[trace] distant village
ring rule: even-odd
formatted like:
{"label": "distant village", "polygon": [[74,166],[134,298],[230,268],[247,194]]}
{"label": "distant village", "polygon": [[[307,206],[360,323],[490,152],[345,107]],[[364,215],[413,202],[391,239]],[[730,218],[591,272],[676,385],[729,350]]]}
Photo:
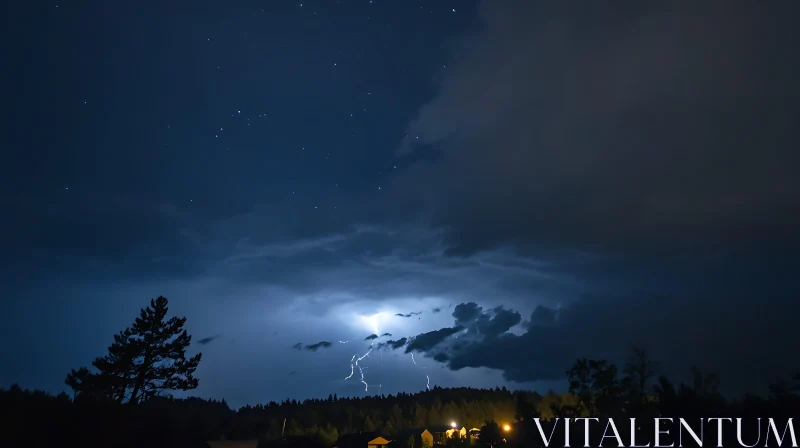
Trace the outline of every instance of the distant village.
{"label": "distant village", "polygon": [[[481,428],[474,428],[468,429],[464,426],[460,427],[455,421],[448,426],[438,426],[427,428],[418,428],[401,430],[391,437],[375,432],[362,431],[355,433],[342,435],[337,439],[332,448],[429,448],[439,445],[469,445],[480,439]],[[303,436],[288,436],[269,443],[270,448],[328,448],[319,442],[311,438]],[[259,440],[219,440],[207,442],[210,448],[259,448]],[[504,424],[501,428],[503,432],[507,434],[511,432],[512,428],[511,424]],[[501,438],[500,442],[506,442],[505,438]]]}

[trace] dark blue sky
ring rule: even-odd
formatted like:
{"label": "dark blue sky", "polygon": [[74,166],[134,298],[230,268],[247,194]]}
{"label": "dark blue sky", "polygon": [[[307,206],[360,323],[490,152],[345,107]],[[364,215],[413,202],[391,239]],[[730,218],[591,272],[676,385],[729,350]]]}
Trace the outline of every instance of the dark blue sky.
{"label": "dark blue sky", "polygon": [[[228,399],[234,406],[274,399],[421,390],[427,384],[559,388],[569,362],[581,356],[623,360],[629,344],[645,345],[667,374],[679,377],[693,364],[719,372],[729,392],[762,391],[769,380],[796,370],[796,251],[800,245],[800,191],[797,178],[800,63],[794,55],[796,2],[756,5],[620,2],[613,7],[525,1],[318,1],[286,2],[10,2],[5,6],[0,71],[3,90],[0,176],[1,384],[60,391],[68,369],[90,363],[154,296],[168,296],[173,314],[187,316],[196,349],[204,352],[197,395]],[[405,349],[374,349],[362,363],[369,388],[349,375],[351,356],[368,352],[372,332],[416,339],[414,364]],[[291,347],[331,341],[315,352]]]}

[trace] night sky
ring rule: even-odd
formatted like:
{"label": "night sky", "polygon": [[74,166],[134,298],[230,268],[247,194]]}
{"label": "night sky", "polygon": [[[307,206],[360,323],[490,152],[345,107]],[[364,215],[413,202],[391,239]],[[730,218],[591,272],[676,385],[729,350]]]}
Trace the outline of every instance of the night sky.
{"label": "night sky", "polygon": [[[680,380],[693,365],[719,372],[727,393],[763,392],[771,379],[799,370],[797,252],[800,247],[800,147],[799,2],[545,2],[501,0],[366,0],[103,2],[5,1],[0,49],[0,153],[0,388],[13,384],[60,393],[69,369],[91,363],[154,297],[167,296],[172,315],[187,316],[193,351],[203,351],[196,396],[224,398],[233,406],[285,399],[421,391],[426,385],[563,389],[566,368],[579,356],[622,362],[631,343],[646,347],[663,372]],[[368,390],[351,371],[351,357],[367,353],[361,364]]]}

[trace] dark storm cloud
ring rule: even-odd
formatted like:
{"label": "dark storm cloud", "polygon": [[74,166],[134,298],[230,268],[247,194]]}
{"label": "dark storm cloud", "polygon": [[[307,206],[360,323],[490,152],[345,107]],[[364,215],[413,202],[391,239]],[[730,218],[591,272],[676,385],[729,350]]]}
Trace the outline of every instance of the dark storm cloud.
{"label": "dark storm cloud", "polygon": [[[791,354],[800,349],[793,328],[797,314],[794,297],[776,297],[766,294],[758,298],[726,297],[715,298],[621,297],[610,298],[588,297],[558,311],[540,306],[533,312],[526,332],[519,336],[509,333],[470,331],[486,324],[484,319],[476,319],[458,339],[452,339],[420,349],[429,357],[446,364],[452,371],[470,367],[486,367],[501,370],[507,380],[519,382],[563,379],[565,370],[578,358],[606,359],[612,362],[623,363],[631,345],[643,346],[662,367],[661,372],[674,377],[685,377],[692,365],[721,374],[725,388],[732,393],[747,391],[758,392],[775,377],[788,375],[800,368],[800,362]],[[508,316],[509,310],[495,308],[495,316]],[[500,317],[506,323],[514,322],[517,318]]]}
{"label": "dark storm cloud", "polygon": [[371,334],[364,339],[366,341],[377,339],[379,337],[378,335],[373,333],[374,334]]}
{"label": "dark storm cloud", "polygon": [[521,322],[521,314],[515,311],[504,309],[501,307],[495,307],[491,313],[485,314],[476,322],[476,327],[480,334],[485,338],[495,338],[507,332],[513,327],[517,325]]}
{"label": "dark storm cloud", "polygon": [[482,2],[483,29],[469,38],[441,72],[439,93],[411,120],[400,153],[412,156],[433,145],[441,152],[398,178],[398,190],[419,192],[433,208],[433,226],[445,229],[449,255],[466,255],[503,244],[573,248],[621,253],[678,251],[687,248],[747,249],[796,245],[800,236],[800,197],[795,167],[800,163],[796,126],[800,113],[800,60],[794,57],[791,43],[800,40],[800,30],[793,22],[799,10],[796,1],[767,6],[756,3],[647,2],[606,5],[500,0]]}
{"label": "dark storm cloud", "polygon": [[302,350],[303,346],[303,344],[301,343],[297,343],[293,345],[292,348],[296,350]]}
{"label": "dark storm cloud", "polygon": [[416,336],[409,341],[405,351],[407,353],[414,351],[426,352],[432,349],[446,340],[447,338],[456,333],[463,330],[463,327],[455,326],[427,332]]}
{"label": "dark storm cloud", "polygon": [[378,349],[387,348],[394,350],[398,349],[406,345],[409,340],[405,337],[404,337],[396,341],[390,340],[378,344],[377,347]]}
{"label": "dark storm cloud", "polygon": [[330,348],[332,345],[332,343],[328,341],[321,341],[315,344],[307,345],[303,349],[310,351],[316,351],[320,349],[321,348]]}
{"label": "dark storm cloud", "polygon": [[440,307],[436,307],[432,309],[432,313],[438,313],[440,312],[442,308]]}
{"label": "dark storm cloud", "polygon": [[542,327],[549,326],[555,324],[557,315],[557,311],[547,307],[541,306],[537,306],[532,314],[529,322],[528,323],[529,328],[537,326]]}
{"label": "dark storm cloud", "polygon": [[433,359],[438,362],[445,362],[449,360],[449,355],[441,352],[434,355]]}
{"label": "dark storm cloud", "polygon": [[470,302],[468,303],[463,303],[456,306],[452,314],[455,319],[457,325],[466,325],[470,324],[480,317],[482,309],[474,302]]}
{"label": "dark storm cloud", "polygon": [[485,338],[495,338],[508,331],[513,327],[521,323],[522,319],[520,313],[516,311],[505,309],[500,305],[486,312],[475,302],[461,303],[455,307],[452,315],[455,320],[456,327],[465,328],[467,333],[474,333]]}
{"label": "dark storm cloud", "polygon": [[200,339],[196,342],[201,345],[205,345],[217,339],[223,335],[216,335],[214,336],[208,337]]}
{"label": "dark storm cloud", "polygon": [[392,335],[393,334],[386,332],[388,333],[384,333],[380,336],[383,337],[391,337]]}
{"label": "dark storm cloud", "polygon": [[420,312],[413,312],[404,314],[402,313],[398,313],[394,315],[397,317],[399,317],[408,318],[422,314],[421,310]]}

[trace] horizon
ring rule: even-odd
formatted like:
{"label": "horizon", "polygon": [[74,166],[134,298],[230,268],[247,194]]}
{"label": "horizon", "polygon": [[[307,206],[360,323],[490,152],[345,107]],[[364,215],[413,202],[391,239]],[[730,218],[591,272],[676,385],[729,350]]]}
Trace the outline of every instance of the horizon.
{"label": "horizon", "polygon": [[708,3],[569,5],[510,0],[403,3],[374,0],[263,2],[245,0],[224,7],[210,1],[112,5],[20,2],[9,6],[2,85],[9,86],[0,144],[7,154],[1,166],[1,242],[0,389],[14,384],[55,394],[69,390],[64,377],[103,355],[119,333],[157,296],[169,299],[169,316],[184,317],[192,342],[186,354],[204,353],[196,372],[198,387],[175,396],[222,397],[233,406],[312,397],[389,395],[437,386],[566,391],[566,372],[577,359],[603,359],[622,368],[632,346],[645,349],[661,374],[676,382],[690,381],[692,367],[719,374],[725,396],[764,395],[770,382],[800,372],[795,322],[800,317],[795,266],[800,243],[800,156],[796,126],[800,118],[800,67],[790,42],[800,41],[796,1],[769,5]]}

